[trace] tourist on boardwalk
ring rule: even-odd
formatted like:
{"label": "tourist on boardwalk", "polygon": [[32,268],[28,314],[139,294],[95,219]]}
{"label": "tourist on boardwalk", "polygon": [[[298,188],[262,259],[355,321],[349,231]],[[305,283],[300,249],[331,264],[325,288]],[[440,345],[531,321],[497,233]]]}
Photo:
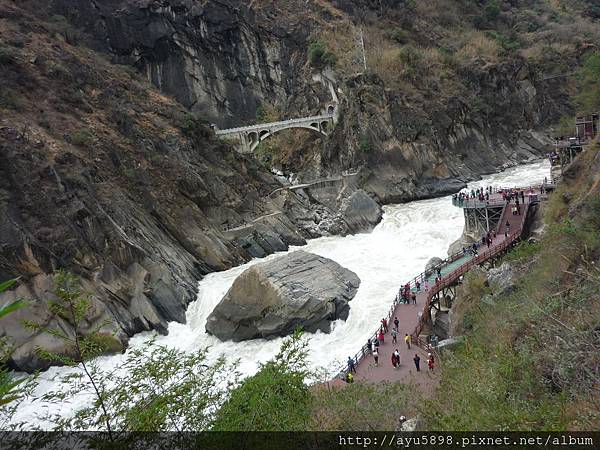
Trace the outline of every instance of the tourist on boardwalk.
{"label": "tourist on boardwalk", "polygon": [[416,305],[417,303],[417,296],[415,292],[412,292],[411,294],[411,298],[413,305]]}
{"label": "tourist on boardwalk", "polygon": [[398,350],[399,349],[396,349],[393,354],[396,364],[395,368],[400,366],[400,354]]}
{"label": "tourist on boardwalk", "polygon": [[508,237],[508,236],[510,232],[510,224],[508,220],[506,221],[505,230],[505,238]]}
{"label": "tourist on boardwalk", "polygon": [[397,343],[397,328],[393,327],[391,333],[392,339],[392,343]]}
{"label": "tourist on boardwalk", "polygon": [[421,371],[420,370],[420,357],[416,353],[414,357],[413,359],[416,369],[417,372]]}
{"label": "tourist on boardwalk", "polygon": [[379,354],[377,349],[375,349],[373,353],[373,355],[374,361],[376,366],[378,366],[378,362]]}
{"label": "tourist on boardwalk", "polygon": [[430,357],[428,361],[428,366],[429,370],[433,373],[434,371],[434,362],[433,357]]}
{"label": "tourist on boardwalk", "polygon": [[373,350],[378,349],[380,345],[380,343],[378,339],[376,337],[373,343]]}
{"label": "tourist on boardwalk", "polygon": [[386,332],[388,331],[388,327],[387,320],[384,318],[382,318],[381,322],[383,331]]}
{"label": "tourist on boardwalk", "polygon": [[384,342],[384,332],[382,327],[379,332],[378,339],[381,346]]}
{"label": "tourist on boardwalk", "polygon": [[356,370],[354,360],[350,357],[348,357],[348,363],[347,361],[349,372],[353,372],[356,373]]}
{"label": "tourist on boardwalk", "polygon": [[411,336],[409,334],[405,334],[405,335],[404,339],[408,349],[410,350],[411,348]]}
{"label": "tourist on boardwalk", "polygon": [[420,292],[420,288],[421,286],[419,281],[416,281],[415,285],[416,287],[416,291],[419,292]]}
{"label": "tourist on boardwalk", "polygon": [[394,325],[397,331],[398,329],[399,331],[399,320],[396,316],[394,319]]}
{"label": "tourist on boardwalk", "polygon": [[372,345],[373,345],[371,340],[370,337],[367,341],[367,351],[370,353],[372,353],[373,348]]}
{"label": "tourist on boardwalk", "polygon": [[391,356],[391,362],[393,367],[396,368],[397,368],[398,362],[395,351]]}
{"label": "tourist on boardwalk", "polygon": [[425,292],[428,292],[429,288],[429,282],[426,280],[424,283],[424,288]]}

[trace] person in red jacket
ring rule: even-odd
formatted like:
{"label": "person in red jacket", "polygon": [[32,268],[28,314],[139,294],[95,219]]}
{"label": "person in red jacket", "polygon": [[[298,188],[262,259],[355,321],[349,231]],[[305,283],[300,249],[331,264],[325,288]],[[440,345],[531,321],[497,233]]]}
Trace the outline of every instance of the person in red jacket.
{"label": "person in red jacket", "polygon": [[387,320],[384,318],[382,318],[381,322],[382,326],[382,330],[383,328],[384,332],[386,332],[388,331],[388,327]]}
{"label": "person in red jacket", "polygon": [[384,343],[384,334],[383,327],[382,330],[381,328],[378,336],[378,339],[381,345],[382,344]]}

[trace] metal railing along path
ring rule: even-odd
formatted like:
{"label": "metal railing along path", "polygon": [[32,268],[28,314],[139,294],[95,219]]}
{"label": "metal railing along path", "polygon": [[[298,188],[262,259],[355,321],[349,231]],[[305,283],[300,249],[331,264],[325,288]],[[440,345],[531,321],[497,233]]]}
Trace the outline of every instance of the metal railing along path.
{"label": "metal railing along path", "polygon": [[[440,281],[432,285],[428,290],[423,312],[415,329],[411,336],[413,342],[422,349],[425,344],[420,341],[419,336],[426,322],[429,318],[431,304],[433,297],[445,288],[453,284],[463,275],[473,267],[482,263],[494,256],[502,252],[515,243],[522,233],[530,205],[538,203],[539,197],[530,196],[529,201],[525,202],[521,221],[517,229],[503,241],[476,256],[472,257],[452,271],[442,277]],[[422,285],[432,273],[436,273],[438,268],[441,269],[466,256],[462,250],[451,255],[440,263],[421,273],[407,283],[411,291],[416,288],[417,281]],[[372,351],[364,343],[355,355],[351,357],[356,367]],[[388,324],[394,316],[396,308],[403,300],[397,294],[385,318]],[[376,339],[382,326],[378,326],[374,333],[370,337],[371,343]],[[349,369],[347,362],[340,372],[340,375],[345,375]],[[404,288],[407,284],[403,284],[400,289]]]}

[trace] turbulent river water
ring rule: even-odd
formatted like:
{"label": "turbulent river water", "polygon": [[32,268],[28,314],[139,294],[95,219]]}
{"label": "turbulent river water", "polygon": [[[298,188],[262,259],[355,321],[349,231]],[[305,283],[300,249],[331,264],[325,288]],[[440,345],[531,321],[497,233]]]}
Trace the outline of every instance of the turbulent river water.
{"label": "turbulent river water", "polygon": [[[330,334],[319,332],[311,336],[310,363],[336,373],[348,356],[354,355],[377,326],[379,321],[387,312],[399,286],[421,272],[429,259],[435,256],[444,257],[450,244],[461,235],[463,227],[463,212],[451,204],[450,196],[384,207],[383,220],[372,232],[342,237],[326,237],[312,240],[302,249],[331,259],[356,273],[362,281],[356,297],[351,301],[350,314],[346,321],[336,321]],[[157,343],[187,351],[210,346],[210,359],[223,354],[232,359],[241,359],[237,370],[246,375],[256,372],[259,363],[270,359],[280,347],[281,339],[267,340],[260,339],[238,343],[220,341],[204,332],[207,317],[229,288],[237,276],[248,267],[265,259],[256,259],[244,265],[225,271],[208,275],[199,284],[197,300],[189,305],[186,324],[170,323],[168,336],[157,336]],[[549,175],[549,165],[545,160],[505,170],[469,184],[469,188],[484,186],[511,187],[538,184]],[[22,404],[14,421],[44,426],[36,416],[46,407],[54,413],[67,414],[90,401],[85,395],[62,405],[45,405],[39,401]],[[40,394],[57,387],[54,377],[75,369],[52,368],[41,375],[36,394]],[[123,354],[98,358],[103,368],[117,367],[123,359]],[[141,333],[131,339],[130,346],[135,348],[151,337],[151,333]],[[279,253],[266,258],[275,258],[283,253]]]}

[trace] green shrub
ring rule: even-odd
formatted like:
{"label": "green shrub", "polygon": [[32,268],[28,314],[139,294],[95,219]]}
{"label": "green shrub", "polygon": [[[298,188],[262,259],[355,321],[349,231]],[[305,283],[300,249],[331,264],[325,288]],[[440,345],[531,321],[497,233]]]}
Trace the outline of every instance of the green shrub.
{"label": "green shrub", "polygon": [[189,137],[207,137],[210,133],[208,126],[210,124],[204,119],[202,119],[191,113],[183,114],[183,117],[179,119],[179,127],[183,133]]}
{"label": "green shrub", "polygon": [[80,129],[82,130],[75,131],[71,136],[73,144],[80,146],[85,146],[89,144],[93,141],[94,137],[92,133],[85,129]]}
{"label": "green shrub", "polygon": [[404,30],[400,28],[397,28],[388,33],[390,39],[398,43],[403,45],[408,43],[410,40],[410,34]]}
{"label": "green shrub", "polygon": [[585,62],[583,66],[579,71],[578,76],[580,84],[579,94],[575,96],[575,102],[578,107],[579,113],[585,114],[596,113],[600,108],[600,52],[596,52],[589,57]]}
{"label": "green shrub", "polygon": [[565,116],[560,119],[559,123],[555,126],[555,136],[572,136],[575,130],[575,121],[573,117]]}
{"label": "green shrub", "polygon": [[422,56],[420,51],[415,47],[411,45],[404,45],[401,49],[399,53],[399,58],[402,63],[409,66],[414,67],[422,60]]}
{"label": "green shrub", "polygon": [[332,52],[328,50],[326,44],[319,40],[315,40],[309,44],[308,51],[308,56],[310,64],[314,67],[320,69],[330,65],[332,67],[336,65],[337,58]]}
{"label": "green shrub", "polygon": [[489,22],[494,22],[499,18],[500,14],[500,7],[494,2],[492,2],[485,6],[484,11],[484,15],[485,19]]}
{"label": "green shrub", "polygon": [[514,260],[520,260],[527,259],[532,257],[539,252],[541,248],[541,244],[537,242],[532,242],[522,241],[517,244],[506,257],[505,260],[509,261]]}
{"label": "green shrub", "polygon": [[50,17],[47,25],[50,31],[52,31],[63,36],[63,37],[68,44],[75,46],[79,44],[84,38],[84,34],[79,30],[72,26],[67,19],[67,18],[61,15],[54,15]]}
{"label": "green shrub", "polygon": [[505,52],[512,52],[516,50],[521,46],[519,42],[516,38],[512,36],[508,36],[498,32],[494,31],[488,31],[486,34],[491,38],[492,38],[502,47]]}
{"label": "green shrub", "polygon": [[366,153],[370,152],[372,147],[371,144],[370,139],[366,136],[362,136],[359,141],[359,148],[360,152],[365,153]]}

